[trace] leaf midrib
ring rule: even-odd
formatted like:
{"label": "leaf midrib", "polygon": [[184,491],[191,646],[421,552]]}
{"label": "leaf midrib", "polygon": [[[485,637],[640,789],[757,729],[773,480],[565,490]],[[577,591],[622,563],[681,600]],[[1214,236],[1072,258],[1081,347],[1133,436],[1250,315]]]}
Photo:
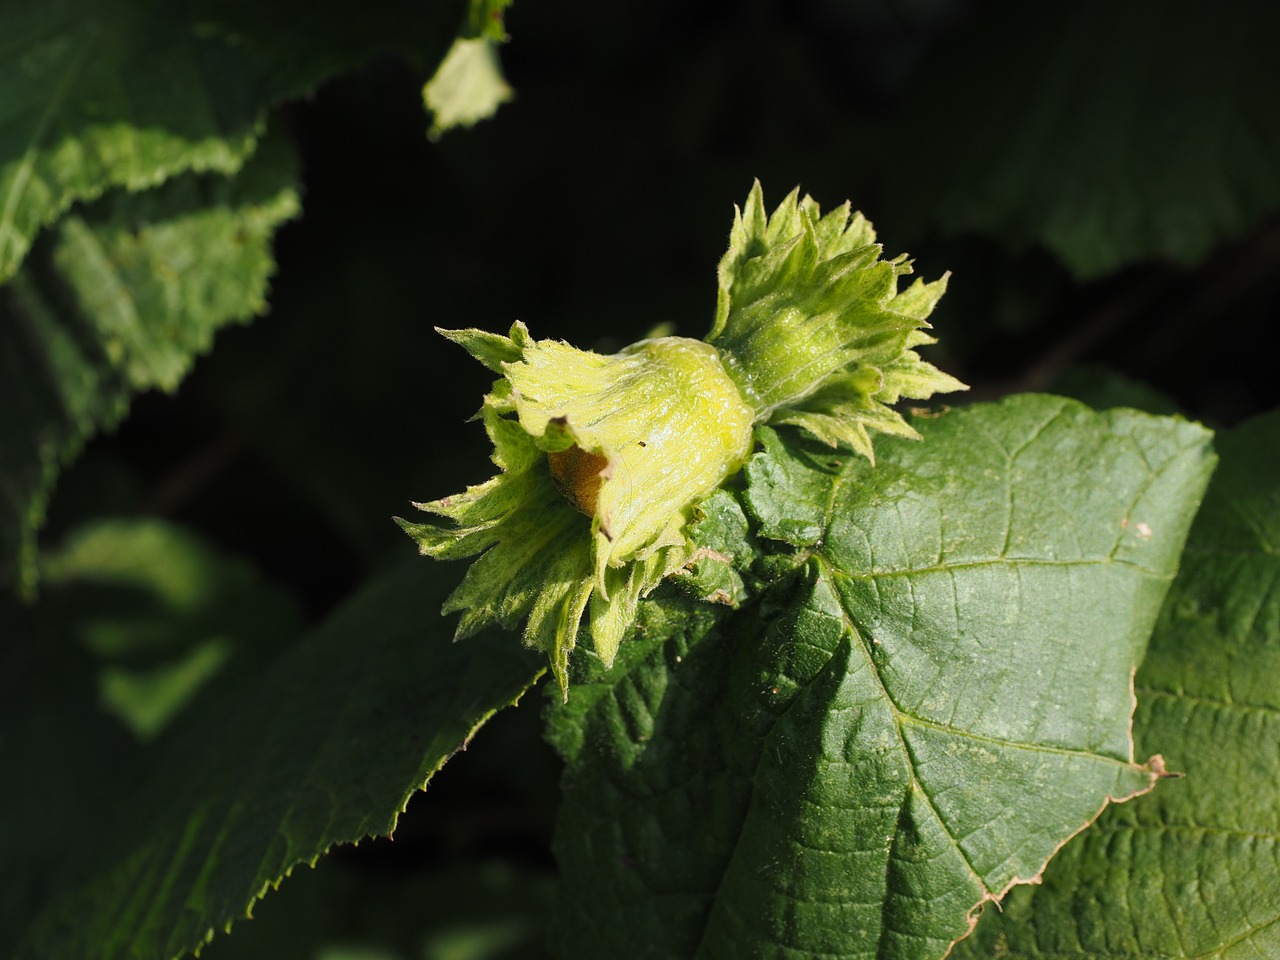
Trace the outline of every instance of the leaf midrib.
{"label": "leaf midrib", "polygon": [[[830,558],[815,550],[812,558],[822,569],[822,576],[829,578],[840,607],[846,630],[855,637],[881,693],[893,716],[898,738],[910,776],[910,782],[904,794],[904,802],[911,791],[915,791],[944,830],[948,841],[974,879],[991,899],[996,896],[960,845],[956,833],[938,809],[917,776],[915,763],[903,732],[905,725],[934,730],[973,742],[998,746],[1003,748],[1070,757],[1127,769],[1133,767],[1133,762],[1085,750],[1074,750],[1053,745],[1014,741],[976,733],[914,715],[901,707],[893,697],[884,683],[872,652],[839,590],[834,589],[834,581],[841,576],[849,580],[871,578],[877,574],[853,575],[836,568]],[[940,572],[979,564],[940,565],[936,570]],[[1110,559],[1101,559],[1084,563],[1123,563],[1131,568],[1136,565]],[[882,947],[887,924],[882,923],[880,943]],[[1098,814],[1110,804],[1104,803]],[[885,890],[890,889],[886,878]]]}
{"label": "leaf midrib", "polygon": [[996,556],[977,560],[950,562],[944,561],[926,566],[879,570],[856,573],[838,570],[841,575],[851,580],[885,579],[948,572],[994,566],[1012,566],[1081,567],[1117,565],[1129,568],[1151,579],[1171,582],[1177,574],[1162,574],[1130,561],[1107,557],[1090,557],[1058,560],[1052,559]]}

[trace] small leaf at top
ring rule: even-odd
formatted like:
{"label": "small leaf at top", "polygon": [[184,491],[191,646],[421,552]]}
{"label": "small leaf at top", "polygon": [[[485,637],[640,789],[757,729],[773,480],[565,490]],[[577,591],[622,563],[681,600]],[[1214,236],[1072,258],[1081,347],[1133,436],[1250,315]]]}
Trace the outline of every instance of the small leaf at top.
{"label": "small leaf at top", "polygon": [[482,37],[457,39],[436,72],[423,88],[423,101],[433,118],[429,134],[434,139],[455,127],[469,127],[494,115],[500,106],[513,98],[513,91],[503,75],[496,43]]}

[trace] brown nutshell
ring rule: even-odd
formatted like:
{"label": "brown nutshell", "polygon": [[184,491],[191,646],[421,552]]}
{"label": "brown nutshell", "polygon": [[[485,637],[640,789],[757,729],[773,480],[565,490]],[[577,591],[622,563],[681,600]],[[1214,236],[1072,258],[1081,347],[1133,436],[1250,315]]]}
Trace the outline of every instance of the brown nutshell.
{"label": "brown nutshell", "polygon": [[605,456],[573,446],[561,451],[547,453],[547,459],[554,482],[564,497],[580,512],[588,516],[594,516],[601,485],[608,472],[609,462]]}

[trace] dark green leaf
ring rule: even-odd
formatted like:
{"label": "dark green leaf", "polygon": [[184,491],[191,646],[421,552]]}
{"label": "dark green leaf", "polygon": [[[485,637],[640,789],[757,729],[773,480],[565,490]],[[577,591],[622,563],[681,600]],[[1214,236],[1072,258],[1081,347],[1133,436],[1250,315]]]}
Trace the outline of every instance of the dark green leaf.
{"label": "dark green leaf", "polygon": [[1149,789],[1157,770],[1134,763],[1131,739],[1132,681],[1213,461],[1206,429],[1125,410],[1097,414],[1070,400],[1031,396],[915,421],[925,442],[884,442],[878,465],[817,445],[766,433],[766,449],[749,463],[746,500],[764,536],[786,539],[808,551],[806,568],[760,601],[712,624],[708,614],[651,604],[639,636],[624,643],[616,669],[574,686],[567,709],[551,712],[552,740],[570,761],[557,845],[566,887],[554,934],[560,956],[940,958],[967,932],[982,903],[1038,876],[1049,858],[1108,803]]}
{"label": "dark green leaf", "polygon": [[83,855],[76,826],[90,820],[101,785],[127,780],[141,746],[123,724],[100,708],[101,664],[87,649],[69,640],[68,631],[44,618],[33,624],[31,609],[20,609],[14,597],[0,597],[0,755],[6,789],[0,793],[0,861],[4,866],[4,882],[0,884],[0,956],[12,957],[22,927],[66,877],[68,865]]}
{"label": "dark green leaf", "polygon": [[709,602],[722,603],[735,607],[747,598],[747,588],[741,572],[750,568],[755,555],[755,548],[749,528],[749,522],[736,498],[721,488],[697,505],[694,522],[689,526],[689,535],[696,549],[692,558],[673,578],[693,595]]}
{"label": "dark green leaf", "polygon": [[494,712],[517,700],[541,672],[537,662],[512,637],[483,636],[454,645],[444,638],[436,611],[449,584],[436,583],[431,566],[415,562],[364,592],[288,655],[239,686],[206,699],[150,748],[138,776],[113,782],[101,798],[105,807],[74,835],[85,844],[82,875],[73,882],[58,880],[59,900],[31,920],[18,954],[46,958],[168,958],[198,946],[236,920],[298,864],[313,861],[333,845],[391,832],[404,805]]}
{"label": "dark green leaf", "polygon": [[1207,958],[1265,960],[1280,955],[1280,649],[1280,413],[1250,422],[1218,440],[1222,461],[1191,534],[1179,576],[1171,590],[1137,680],[1136,740],[1142,749],[1163,752],[1170,769],[1186,774],[1132,805],[1109,811],[1049,867],[1042,887],[1012,896],[1003,914],[987,916],[958,956],[1090,960],[1124,957]]}
{"label": "dark green leaf", "polygon": [[1280,125],[1274,121],[1274,105],[1280,94],[1280,61],[1273,50],[1280,22],[1275,5],[1257,0],[1238,0],[1209,12],[1196,3],[1043,6],[1006,1],[989,7],[931,65],[912,93],[897,173],[913,186],[897,193],[902,209],[891,219],[906,229],[990,233],[1017,246],[1040,243],[1054,252],[1080,277],[1094,277],[1140,260],[1163,259],[1195,264],[1219,243],[1237,238],[1280,207]]}
{"label": "dark green leaf", "polygon": [[155,0],[51,0],[39,3],[8,2],[0,6],[0,252],[0,284],[13,276],[39,230],[55,221],[76,201],[92,199],[111,187],[146,188],[187,170],[234,173],[254,149],[267,108],[285,97],[303,93],[330,74],[359,63],[373,50],[391,48],[434,66],[468,10],[464,2],[329,5],[321,11],[301,2],[253,3],[243,0],[199,0],[181,5]]}
{"label": "dark green leaf", "polygon": [[33,261],[0,296],[0,363],[0,570],[15,568],[21,585],[29,591],[35,584],[35,537],[58,471],[78,454],[87,438],[122,419],[132,395],[152,387],[173,390],[199,354],[207,350],[217,329],[231,322],[249,320],[264,309],[267,284],[275,264],[269,247],[277,225],[299,211],[292,158],[282,147],[266,149],[235,178],[185,176],[144,194],[116,193],[62,220],[50,238],[49,255],[39,267]]}

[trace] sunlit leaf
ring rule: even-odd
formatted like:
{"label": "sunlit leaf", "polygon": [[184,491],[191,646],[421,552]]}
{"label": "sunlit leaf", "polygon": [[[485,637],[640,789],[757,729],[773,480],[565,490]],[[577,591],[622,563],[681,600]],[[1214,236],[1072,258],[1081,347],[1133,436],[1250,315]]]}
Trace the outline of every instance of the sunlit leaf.
{"label": "sunlit leaf", "polygon": [[819,957],[936,960],[968,932],[983,903],[1037,878],[1057,849],[1110,803],[1149,790],[1161,765],[1135,762],[1130,734],[1133,671],[1141,658],[1212,464],[1207,430],[1188,422],[1124,411],[1097,414],[1070,400],[1025,397],[914,422],[925,442],[883,441],[878,465],[816,445],[775,437],[749,465],[745,499],[763,534],[802,548],[802,568],[755,603],[723,618],[650,605],[626,660],[574,687],[567,709],[549,712],[554,741],[570,763],[556,846],[567,886],[553,940],[560,956]]}
{"label": "sunlit leaf", "polygon": [[1129,806],[1109,811],[1049,867],[1042,887],[1011,897],[1004,913],[983,918],[972,944],[962,944],[956,956],[1030,960],[1048,955],[1063,960],[1164,957],[1263,960],[1280,955],[1280,665],[1280,415],[1271,414],[1244,425],[1217,441],[1222,460],[1189,539],[1181,570],[1164,606],[1147,658],[1138,674],[1135,736],[1141,749],[1162,751],[1171,769],[1185,774]]}

